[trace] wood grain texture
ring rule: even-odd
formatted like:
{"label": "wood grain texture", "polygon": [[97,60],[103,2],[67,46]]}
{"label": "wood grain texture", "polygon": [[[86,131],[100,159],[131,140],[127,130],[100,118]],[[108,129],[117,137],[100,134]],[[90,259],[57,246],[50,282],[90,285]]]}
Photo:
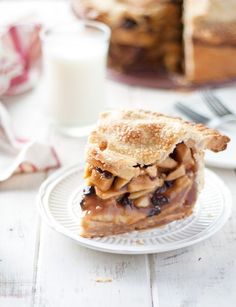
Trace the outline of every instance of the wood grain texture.
{"label": "wood grain texture", "polygon": [[18,176],[14,176],[6,182],[0,184],[0,272],[0,306],[22,306],[26,307],[30,305],[33,286],[33,280],[35,257],[35,246],[37,234],[38,217],[35,202],[38,185],[45,179],[45,174],[39,173],[40,174]]}
{"label": "wood grain texture", "polygon": [[49,229],[43,224],[41,235],[36,291],[34,302],[34,306],[41,307],[55,306],[60,307],[68,306],[72,307],[81,306],[105,306],[103,307],[118,306],[143,306],[151,307],[151,300],[147,258],[146,256],[134,256],[112,255],[98,252],[81,247],[71,240]]}
{"label": "wood grain texture", "polygon": [[[180,250],[153,256],[153,279],[157,284],[159,296],[159,303],[161,307],[170,307],[174,306],[183,307],[217,307],[224,306],[231,307],[235,306],[236,298],[236,284],[235,280],[236,272],[236,263],[235,259],[236,253],[236,210],[234,205],[231,218],[222,230],[209,239],[193,246]],[[233,193],[233,203],[236,204],[236,175],[234,171],[215,170],[229,187]],[[154,304],[155,307],[159,305]]]}

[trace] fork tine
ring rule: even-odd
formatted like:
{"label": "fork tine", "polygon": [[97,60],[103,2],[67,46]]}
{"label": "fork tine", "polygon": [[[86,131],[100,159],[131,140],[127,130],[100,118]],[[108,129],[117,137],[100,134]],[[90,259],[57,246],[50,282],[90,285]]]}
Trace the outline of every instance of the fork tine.
{"label": "fork tine", "polygon": [[221,108],[225,113],[226,116],[228,114],[229,115],[231,114],[232,115],[233,113],[230,109],[226,107],[218,97],[214,94],[213,93],[212,91],[208,90],[209,98],[211,95],[213,101],[214,100]]}
{"label": "fork tine", "polygon": [[[230,115],[234,114],[220,101],[220,99],[213,94],[212,91],[208,90],[206,90],[205,93],[205,98],[210,102],[209,105],[209,106],[211,105],[213,111],[213,108],[217,109],[217,115],[222,116],[226,115]],[[215,112],[216,114],[216,111]]]}
{"label": "fork tine", "polygon": [[211,110],[212,112],[218,116],[222,116],[222,110],[217,106],[219,105],[214,103],[214,102],[208,94],[207,91],[203,91],[202,94],[202,96],[204,100],[207,105]]}
{"label": "fork tine", "polygon": [[215,98],[217,97],[212,94],[210,90],[207,90],[205,93],[206,97],[210,103],[213,109],[214,107],[217,112],[217,115],[222,116],[226,115],[224,108],[222,108],[222,105],[220,101],[219,103],[219,99]]}
{"label": "fork tine", "polygon": [[177,102],[174,107],[181,112],[191,119],[195,122],[200,123],[204,123],[204,124],[208,122],[209,120],[209,118],[202,115],[195,111],[194,111],[185,105],[180,102]]}

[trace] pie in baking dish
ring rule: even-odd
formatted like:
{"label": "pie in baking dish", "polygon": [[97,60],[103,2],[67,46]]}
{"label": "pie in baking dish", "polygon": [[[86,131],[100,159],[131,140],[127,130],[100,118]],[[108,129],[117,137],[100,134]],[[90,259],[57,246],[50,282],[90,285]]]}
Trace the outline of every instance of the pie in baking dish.
{"label": "pie in baking dish", "polygon": [[81,225],[81,236],[89,237],[105,236],[158,226],[183,218],[191,214],[199,192],[203,188],[204,150],[209,149],[216,152],[224,150],[229,142],[229,138],[212,129],[206,127],[200,124],[189,123],[179,118],[174,118],[157,113],[141,110],[124,110],[102,113],[98,125],[91,134],[88,141],[85,172],[86,187],[84,188],[81,203],[82,214]]}
{"label": "pie in baking dish", "polygon": [[182,74],[188,82],[198,84],[212,82],[222,82],[236,77],[236,26],[236,0],[230,0],[107,0],[71,0],[73,9],[79,18],[100,21],[108,25],[112,31],[108,62],[109,66],[114,69],[126,73],[147,72],[153,72],[160,76],[167,75],[174,77],[176,72]]}

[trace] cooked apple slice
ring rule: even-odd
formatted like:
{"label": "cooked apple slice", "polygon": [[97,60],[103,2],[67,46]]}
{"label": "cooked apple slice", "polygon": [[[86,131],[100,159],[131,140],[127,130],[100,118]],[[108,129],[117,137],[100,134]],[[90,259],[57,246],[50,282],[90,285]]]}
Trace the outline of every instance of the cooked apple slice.
{"label": "cooked apple slice", "polygon": [[165,180],[170,181],[171,181],[183,176],[184,174],[185,176],[185,168],[183,164],[182,164],[178,167],[172,172],[168,174]]}
{"label": "cooked apple slice", "polygon": [[146,189],[150,189],[161,186],[163,183],[163,179],[156,177],[155,179],[151,179],[149,176],[145,175],[141,175],[141,176],[136,177],[131,180],[128,185],[128,192],[134,192],[141,191]]}
{"label": "cooked apple slice", "polygon": [[156,165],[151,165],[153,166],[150,166],[146,168],[146,172],[150,177],[155,178],[157,175],[157,169]]}
{"label": "cooked apple slice", "polygon": [[191,149],[188,147],[183,143],[176,145],[176,156],[178,161],[184,163],[186,165],[193,165],[194,163],[193,157],[192,156]]}
{"label": "cooked apple slice", "polygon": [[84,173],[84,177],[85,179],[91,176],[92,170],[92,168],[87,162],[85,168]]}
{"label": "cooked apple slice", "polygon": [[109,190],[104,192],[99,189],[99,188],[95,186],[95,189],[96,195],[102,199],[106,199],[119,196],[123,194],[126,194],[124,193],[128,190],[124,189],[124,188],[118,191],[116,191],[112,189]]}
{"label": "cooked apple slice", "polygon": [[157,164],[158,167],[168,169],[173,169],[177,167],[178,163],[173,159],[169,157],[167,158],[163,161]]}
{"label": "cooked apple slice", "polygon": [[149,193],[153,191],[153,189],[148,189],[144,190],[136,192],[130,193],[129,198],[132,199],[136,199]]}
{"label": "cooked apple slice", "polygon": [[135,199],[134,204],[136,207],[141,208],[145,208],[149,206],[150,204],[150,200],[148,196],[143,196],[141,197],[137,198],[139,199]]}
{"label": "cooked apple slice", "polygon": [[167,190],[166,195],[171,198],[169,199],[174,199],[176,197],[181,193],[184,191],[186,192],[187,191],[191,188],[193,179],[189,178],[188,175],[185,175],[175,180],[174,184],[171,188]]}
{"label": "cooked apple slice", "polygon": [[96,169],[93,169],[91,175],[88,180],[90,184],[94,185],[99,188],[102,192],[106,192],[107,191],[111,188],[114,178],[114,177],[112,174],[105,171],[100,170]]}
{"label": "cooked apple slice", "polygon": [[114,182],[114,190],[119,190],[127,184],[130,180],[125,179],[120,177],[117,177]]}

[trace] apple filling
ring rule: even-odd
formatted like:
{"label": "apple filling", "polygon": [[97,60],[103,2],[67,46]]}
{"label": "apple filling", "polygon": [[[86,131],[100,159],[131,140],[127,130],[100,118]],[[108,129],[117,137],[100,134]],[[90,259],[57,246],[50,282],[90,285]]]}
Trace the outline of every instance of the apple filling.
{"label": "apple filling", "polygon": [[[116,225],[115,233],[120,232],[129,231],[128,225],[133,225],[139,221],[137,229],[145,228],[147,223],[142,227],[141,220],[150,218],[149,226],[152,227],[152,219],[155,218],[155,226],[164,224],[174,220],[179,219],[191,214],[197,195],[197,191],[195,183],[196,163],[193,156],[193,150],[184,143],[179,143],[174,150],[165,160],[158,163],[146,165],[136,164],[133,167],[138,169],[138,175],[128,180],[124,178],[116,176],[107,170],[91,165],[87,165],[85,172],[85,177],[87,181],[87,185],[83,191],[83,196],[80,204],[84,214],[83,225],[86,229],[86,220],[91,227],[91,221],[109,223]],[[159,222],[157,224],[157,218],[159,218]]]}

